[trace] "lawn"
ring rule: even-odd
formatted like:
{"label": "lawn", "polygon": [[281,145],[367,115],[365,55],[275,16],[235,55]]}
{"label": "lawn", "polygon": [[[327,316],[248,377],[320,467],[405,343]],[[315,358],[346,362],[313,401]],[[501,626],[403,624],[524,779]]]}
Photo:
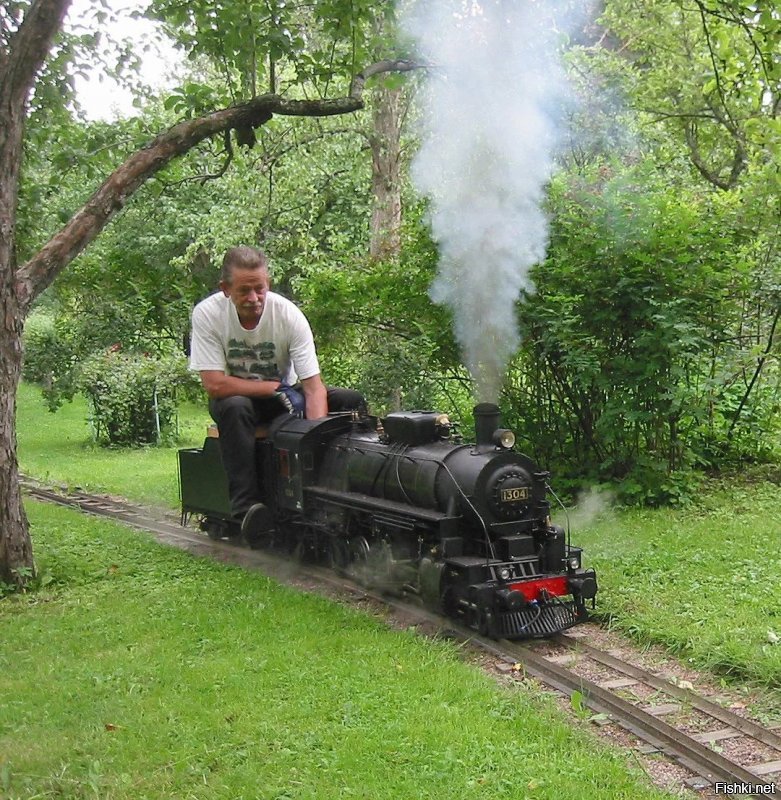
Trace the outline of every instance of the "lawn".
{"label": "lawn", "polygon": [[30,502],[28,506],[44,586],[35,593],[0,600],[0,797],[9,800],[44,798],[251,800],[365,798],[369,800],[427,798],[462,800],[578,797],[593,800],[662,798],[626,755],[597,741],[584,723],[574,723],[557,710],[552,699],[525,684],[506,689],[461,660],[457,646],[390,629],[369,615],[279,585],[263,576],[164,547],[143,534],[63,508]]}
{"label": "lawn", "polygon": [[[42,797],[93,798],[369,798],[661,798],[626,756],[597,742],[583,723],[575,726],[531,686],[503,689],[478,670],[462,662],[457,646],[387,629],[381,621],[315,596],[303,595],[260,576],[163,547],[142,534],[65,509],[28,502],[41,589],[0,601],[0,789],[3,800]],[[17,429],[21,468],[37,478],[174,508],[177,503],[175,447],[104,451],[91,443],[85,407],[80,400],[48,415],[35,388],[21,387]],[[208,418],[201,407],[183,412],[183,445],[200,444]]]}
{"label": "lawn", "polygon": [[744,480],[709,484],[692,507],[679,509],[639,509],[617,512],[608,510],[589,520],[573,514],[573,540],[586,548],[590,564],[597,568],[600,578],[599,610],[612,625],[643,642],[660,643],[696,665],[741,680],[779,689],[781,683],[781,520],[778,513],[779,485],[769,480],[750,482]]}
{"label": "lawn", "polygon": [[[595,503],[586,501],[571,513],[573,543],[586,547],[586,563],[597,568],[601,587],[597,612],[612,626],[630,634],[641,643],[660,643],[691,663],[736,681],[758,683],[777,692],[767,700],[777,708],[781,705],[777,690],[781,683],[781,523],[777,511],[779,488],[777,481],[767,479],[706,484],[696,504],[688,508],[616,510],[603,501],[597,514],[588,511]],[[34,387],[22,386],[19,396],[18,431],[21,467],[30,474],[46,480],[120,495],[172,509],[177,506],[176,447],[109,451],[92,445],[83,402],[77,401],[50,416]],[[200,444],[208,420],[204,405],[184,408],[180,417],[184,445]]]}

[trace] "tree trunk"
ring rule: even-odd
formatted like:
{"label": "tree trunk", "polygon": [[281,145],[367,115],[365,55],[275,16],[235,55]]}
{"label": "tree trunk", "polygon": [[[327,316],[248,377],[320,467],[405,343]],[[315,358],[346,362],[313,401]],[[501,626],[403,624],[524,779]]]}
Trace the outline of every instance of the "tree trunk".
{"label": "tree trunk", "polygon": [[16,394],[21,372],[21,316],[18,311],[14,294],[5,284],[0,299],[0,407],[0,497],[3,501],[0,505],[0,582],[16,586],[23,586],[34,573],[33,553],[28,531],[28,524],[21,499],[16,451],[15,413],[16,407]]}
{"label": "tree trunk", "polygon": [[372,181],[373,203],[371,224],[370,257],[373,261],[396,259],[400,254],[401,202],[400,171],[401,105],[401,90],[381,88],[375,92],[374,130],[370,138],[372,154]]}
{"label": "tree trunk", "polygon": [[5,39],[9,44],[0,45],[0,582],[21,587],[34,575],[34,563],[27,519],[22,504],[19,483],[15,428],[16,394],[21,372],[22,352],[21,337],[24,318],[16,276],[15,230],[24,125],[29,95],[69,4],[69,0],[38,0],[31,5],[19,27]]}

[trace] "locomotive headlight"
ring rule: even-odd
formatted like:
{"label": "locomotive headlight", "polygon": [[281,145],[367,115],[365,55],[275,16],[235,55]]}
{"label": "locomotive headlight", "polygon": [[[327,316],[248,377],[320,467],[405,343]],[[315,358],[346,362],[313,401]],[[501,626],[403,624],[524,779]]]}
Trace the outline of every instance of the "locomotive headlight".
{"label": "locomotive headlight", "polygon": [[512,569],[507,567],[499,569],[499,575],[500,579],[505,581],[509,580],[512,576]]}
{"label": "locomotive headlight", "polygon": [[571,570],[577,570],[580,566],[580,561],[579,557],[575,556],[568,559],[568,565]]}
{"label": "locomotive headlight", "polygon": [[495,445],[503,449],[510,449],[514,446],[516,439],[515,435],[510,429],[502,429],[500,428],[495,431],[493,435],[493,440]]}

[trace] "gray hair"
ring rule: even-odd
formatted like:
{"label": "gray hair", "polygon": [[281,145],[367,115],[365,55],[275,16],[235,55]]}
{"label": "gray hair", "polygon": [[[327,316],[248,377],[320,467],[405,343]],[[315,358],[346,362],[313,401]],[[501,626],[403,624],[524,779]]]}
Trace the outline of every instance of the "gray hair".
{"label": "gray hair", "polygon": [[223,282],[227,284],[232,283],[233,269],[244,269],[248,270],[261,268],[268,271],[268,262],[264,253],[259,249],[243,245],[230,248],[225,254],[222,264],[220,277]]}

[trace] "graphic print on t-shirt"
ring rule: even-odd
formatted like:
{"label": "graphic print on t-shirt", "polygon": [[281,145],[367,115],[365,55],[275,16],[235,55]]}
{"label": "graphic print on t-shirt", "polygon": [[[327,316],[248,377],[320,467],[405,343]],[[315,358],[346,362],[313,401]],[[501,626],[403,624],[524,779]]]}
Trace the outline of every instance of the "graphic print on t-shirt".
{"label": "graphic print on t-shirt", "polygon": [[229,374],[237,377],[270,380],[280,380],[281,374],[275,356],[275,344],[271,342],[263,342],[253,345],[239,339],[231,338],[228,343],[227,362],[229,370]]}

